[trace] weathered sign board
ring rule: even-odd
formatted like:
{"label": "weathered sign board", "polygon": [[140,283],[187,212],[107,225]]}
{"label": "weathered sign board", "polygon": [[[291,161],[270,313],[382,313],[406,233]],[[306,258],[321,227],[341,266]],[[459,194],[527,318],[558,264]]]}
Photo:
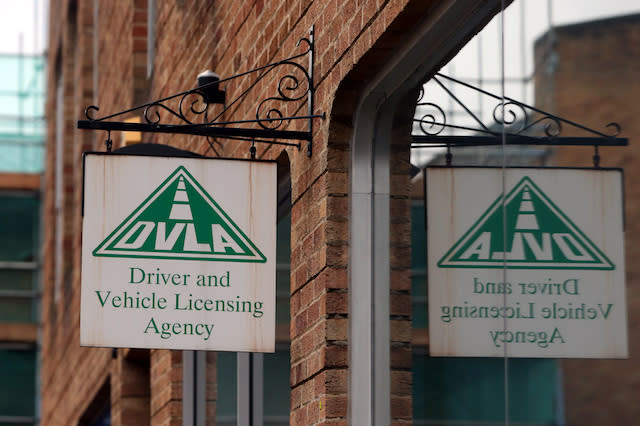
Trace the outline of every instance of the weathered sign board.
{"label": "weathered sign board", "polygon": [[81,345],[92,346],[265,352],[274,352],[275,341],[276,163],[270,162],[107,154],[86,154],[84,172],[84,211],[82,244]]}
{"label": "weathered sign board", "polygon": [[624,358],[628,356],[625,290],[623,203],[623,182],[621,170],[507,168],[504,177],[502,169],[434,167],[426,170],[426,190],[428,249],[429,349],[432,356],[459,356],[502,357],[506,354],[511,357],[598,358]]}

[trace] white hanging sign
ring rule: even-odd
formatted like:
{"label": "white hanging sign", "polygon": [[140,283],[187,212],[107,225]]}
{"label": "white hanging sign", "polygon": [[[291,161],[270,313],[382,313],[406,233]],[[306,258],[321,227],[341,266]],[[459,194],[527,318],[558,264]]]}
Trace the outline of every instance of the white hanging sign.
{"label": "white hanging sign", "polygon": [[628,354],[625,285],[622,172],[618,170],[590,169],[506,169],[504,180],[501,169],[479,168],[436,168],[427,168],[426,185],[428,252],[429,348],[432,356],[538,357],[567,358],[626,358]]}
{"label": "white hanging sign", "polygon": [[265,352],[275,351],[276,162],[106,154],[86,154],[85,159],[83,236],[82,243],[81,345],[92,346]]}

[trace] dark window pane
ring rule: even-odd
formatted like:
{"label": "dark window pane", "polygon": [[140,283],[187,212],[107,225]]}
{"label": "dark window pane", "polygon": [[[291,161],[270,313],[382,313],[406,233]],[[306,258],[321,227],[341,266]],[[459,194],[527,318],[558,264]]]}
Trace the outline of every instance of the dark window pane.
{"label": "dark window pane", "polygon": [[[413,355],[413,412],[415,421],[500,422],[504,422],[504,360],[496,358],[432,358],[425,355]],[[509,359],[509,385],[510,421],[531,424],[555,424],[556,381],[557,369],[555,360],[543,359]]]}
{"label": "dark window pane", "polygon": [[111,421],[111,417],[110,406],[108,405],[103,408],[103,410],[98,415],[90,424],[90,426],[109,426],[112,424]]}
{"label": "dark window pane", "polygon": [[32,290],[36,289],[36,271],[30,270],[4,269],[0,269],[0,290]]}
{"label": "dark window pane", "polygon": [[290,319],[289,305],[290,283],[290,213],[280,220],[277,226],[276,284],[277,303],[276,308],[276,322],[279,324],[288,324]]}
{"label": "dark window pane", "polygon": [[[435,424],[460,425],[475,424],[498,425],[504,423],[504,360],[499,358],[431,358],[426,353],[426,348],[418,349],[413,357],[413,410],[414,424]],[[509,383],[510,421],[533,425],[544,425],[555,424],[555,412],[557,388],[557,362],[552,359],[509,359]],[[424,222],[424,201],[415,199],[412,203],[412,271],[413,327],[425,329],[428,325],[427,316],[426,234]]]}
{"label": "dark window pane", "polygon": [[236,425],[237,413],[237,353],[233,352],[219,352],[217,355],[217,413],[216,420],[218,426]]}
{"label": "dark window pane", "polygon": [[36,300],[29,298],[10,298],[4,297],[0,299],[0,322],[36,322]]}
{"label": "dark window pane", "polygon": [[22,416],[33,417],[35,414],[35,397],[36,393],[35,384],[36,384],[35,373],[36,353],[32,350],[22,350],[0,349],[0,393],[0,416]]}
{"label": "dark window pane", "polygon": [[7,195],[0,195],[0,260],[9,261],[33,261],[37,259],[37,252],[39,200],[35,196]]}
{"label": "dark window pane", "polygon": [[284,351],[278,351],[274,353],[264,354],[264,400],[264,424],[273,426],[280,425],[289,425],[290,389],[289,385],[290,369],[290,355],[288,350]]}
{"label": "dark window pane", "polygon": [[426,264],[425,214],[423,200],[413,200],[411,207],[412,233],[412,265],[411,269],[412,287],[412,324],[413,328],[425,328],[428,326],[427,309],[427,287]]}

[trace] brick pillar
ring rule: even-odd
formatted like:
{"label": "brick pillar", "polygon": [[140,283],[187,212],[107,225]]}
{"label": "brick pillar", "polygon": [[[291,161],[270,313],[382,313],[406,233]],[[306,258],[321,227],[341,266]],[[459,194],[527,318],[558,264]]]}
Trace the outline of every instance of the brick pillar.
{"label": "brick pillar", "polygon": [[152,426],[182,426],[182,352],[169,350],[151,350],[151,370],[150,374],[151,390],[150,413]]}
{"label": "brick pillar", "polygon": [[[347,397],[348,378],[347,359],[348,302],[347,298],[348,224],[348,178],[346,166],[348,159],[348,139],[343,139],[333,148],[315,151],[312,159],[295,158],[292,165],[291,262],[291,376],[291,424],[302,425],[319,423],[326,424],[346,424],[348,402]],[[309,182],[311,176],[317,176],[313,181]],[[348,132],[342,135],[348,137]]]}
{"label": "brick pillar", "polygon": [[113,426],[127,426],[148,425],[150,421],[150,391],[148,351],[119,350],[132,355],[140,353],[147,357],[142,356],[138,359],[128,359],[121,355],[113,363],[111,375],[111,420]]}

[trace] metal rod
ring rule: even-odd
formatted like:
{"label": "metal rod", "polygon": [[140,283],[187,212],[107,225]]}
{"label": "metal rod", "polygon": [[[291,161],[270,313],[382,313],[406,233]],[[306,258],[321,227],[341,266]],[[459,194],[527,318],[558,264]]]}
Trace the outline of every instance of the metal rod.
{"label": "metal rod", "polygon": [[[505,110],[506,99],[505,88],[505,59],[506,55],[505,48],[505,0],[501,0],[500,23],[500,60],[501,92],[501,115],[502,119],[501,128],[501,141],[502,163],[501,183],[502,189],[501,199],[502,221],[502,240],[504,255],[502,261],[502,274],[503,282],[507,282],[507,240],[506,233],[507,229],[506,220],[506,150],[507,140]],[[508,358],[509,354],[507,341],[503,346],[504,390],[504,408],[505,426],[509,426],[510,422],[509,370]],[[503,319],[503,330],[506,334],[508,327],[507,316],[505,315]],[[507,295],[505,291],[503,294],[503,306],[506,310],[507,302]]]}
{"label": "metal rod", "polygon": [[273,138],[291,140],[310,140],[311,136],[309,132],[303,131],[274,130],[262,129],[236,128],[227,128],[207,127],[187,125],[171,125],[119,122],[114,122],[87,120],[78,120],[78,129],[131,131],[159,133],[187,134],[214,137],[223,137],[235,136],[253,138]]}
{"label": "metal rod", "polygon": [[[314,78],[314,30],[314,26],[312,26],[309,33],[309,73],[307,98],[308,110],[308,116],[311,117],[314,111],[314,94],[315,90],[313,78]],[[307,156],[311,158],[312,152],[312,139],[311,137],[307,142]],[[309,117],[308,122],[308,131],[311,136],[313,135],[313,119]]]}
{"label": "metal rod", "polygon": [[40,292],[36,290],[0,290],[0,299],[4,298],[27,299],[34,299],[40,297]]}
{"label": "metal rod", "polygon": [[[489,132],[489,130],[480,119],[476,116],[455,96],[453,92],[446,88],[446,86],[441,83],[436,77],[433,78],[440,87],[447,92],[452,99],[454,100],[484,129]],[[449,108],[452,110],[454,108]]]}
{"label": "metal rod", "polygon": [[[543,137],[530,136],[519,133],[506,133],[511,138],[522,138],[531,142],[521,144],[544,145],[576,145],[580,146],[584,145],[615,146],[624,146],[628,145],[628,138],[606,137],[608,138],[584,137],[557,137],[553,136]],[[415,119],[413,121],[432,125],[472,131],[489,135],[491,135],[495,138],[501,138],[501,133],[476,129],[464,126],[460,126],[449,124],[442,122],[431,122]],[[429,135],[412,135],[413,140],[425,138],[436,143],[442,143],[435,139],[456,137],[463,141],[467,139],[478,138],[482,136],[440,136],[434,133]],[[578,141],[585,141],[583,144]]]}
{"label": "metal rod", "polygon": [[36,262],[32,262],[10,261],[0,261],[0,270],[6,269],[15,270],[37,270],[40,265]]}
{"label": "metal rod", "polygon": [[[527,56],[523,53],[527,51],[526,50],[526,43],[525,30],[526,26],[525,11],[525,0],[521,0],[520,5],[520,50],[520,60],[521,76],[525,77],[526,73],[526,64]],[[521,95],[523,102],[527,102],[527,89],[526,84],[521,84]]]}
{"label": "metal rod", "polygon": [[[483,63],[482,58],[483,60],[482,45],[482,31],[477,36],[478,47],[477,49],[478,71],[478,75],[477,82],[480,89],[483,85]],[[478,91],[478,109],[479,113],[478,114],[481,119],[483,115],[483,105],[482,94]]]}
{"label": "metal rod", "polygon": [[[465,126],[456,125],[448,124],[444,122],[439,122],[433,121],[433,122],[417,119],[413,119],[414,122],[424,123],[433,126],[440,126],[450,128],[463,130],[467,130],[480,133],[494,135],[495,137],[499,137],[500,133],[493,132],[485,128],[486,130],[482,129],[478,129]],[[434,136],[436,135],[432,134]]]}
{"label": "metal rod", "polygon": [[[504,98],[507,103],[512,103],[524,108],[526,108],[543,115],[586,131],[607,138],[611,138],[615,136],[605,134],[564,118],[551,114],[527,104],[505,96]],[[480,92],[497,100],[502,101],[502,98],[491,93],[464,82],[437,72],[436,76],[444,78],[462,85],[473,90],[480,91]]]}
{"label": "metal rod", "polygon": [[[553,146],[628,146],[628,138],[609,138],[605,139],[592,137],[588,138],[574,137],[566,137],[549,139],[532,137],[521,135],[515,135],[506,133],[506,145],[530,145]],[[498,137],[492,136],[434,136],[412,135],[412,148],[415,144],[426,145],[429,147],[442,146],[449,144],[456,147],[463,147],[501,145],[502,141]]]}
{"label": "metal rod", "polygon": [[267,140],[256,138],[243,137],[229,136],[225,136],[225,139],[235,140],[240,141],[247,142],[264,143],[285,146],[291,146],[300,149],[301,145],[300,143],[295,143],[283,142],[271,140]]}
{"label": "metal rod", "polygon": [[246,124],[262,122],[272,122],[294,120],[308,119],[310,120],[314,118],[324,118],[324,114],[314,114],[316,115],[309,114],[311,115],[295,116],[289,117],[269,118],[265,118],[245,120],[238,120],[221,122],[199,123],[194,123],[183,125],[186,126],[197,127],[220,126],[232,124]]}
{"label": "metal rod", "polygon": [[268,68],[275,68],[276,66],[285,64],[295,59],[302,57],[308,53],[309,51],[272,63],[244,72],[235,75],[221,80],[206,84],[200,87],[188,90],[162,98],[149,103],[142,104],[116,113],[101,117],[92,119],[91,121],[103,121],[115,117],[146,108],[168,100],[174,99],[188,94],[195,93],[204,88],[219,84]]}

